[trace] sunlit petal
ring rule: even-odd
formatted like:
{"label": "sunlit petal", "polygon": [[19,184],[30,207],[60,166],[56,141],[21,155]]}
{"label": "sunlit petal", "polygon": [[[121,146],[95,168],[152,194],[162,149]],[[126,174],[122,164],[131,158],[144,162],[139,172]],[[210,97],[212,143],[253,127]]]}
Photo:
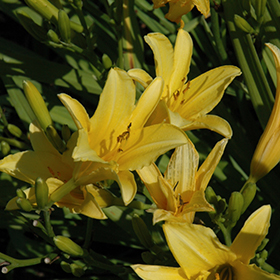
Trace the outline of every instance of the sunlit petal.
{"label": "sunlit petal", "polygon": [[183,6],[181,5],[180,1],[175,1],[177,2],[169,2],[169,10],[165,17],[169,20],[174,22],[179,23],[181,19],[182,15],[186,14],[192,10],[194,6],[194,5],[191,0]]}
{"label": "sunlit petal", "polygon": [[127,72],[132,79],[138,82],[145,88],[147,88],[150,83],[151,83],[153,79],[145,70],[141,69],[134,68],[136,69],[131,69]]}
{"label": "sunlit petal", "polygon": [[128,171],[119,171],[118,174],[118,179],[119,185],[121,192],[122,198],[124,202],[125,205],[129,204],[133,199],[135,195],[137,190],[137,186],[132,173]]}
{"label": "sunlit petal", "polygon": [[225,148],[228,142],[228,138],[224,138],[224,139],[218,142],[207,157],[206,159],[200,167],[196,175],[196,179],[197,189],[200,189],[205,190],[216,168],[216,167],[220,160],[223,154]]}
{"label": "sunlit petal", "polygon": [[243,263],[248,264],[250,260],[254,257],[256,250],[261,243],[264,238],[267,234],[270,223],[271,212],[271,208],[269,205],[265,205],[257,210],[248,218],[243,227],[238,234],[230,247],[231,251],[235,253]]}
{"label": "sunlit petal", "polygon": [[212,229],[199,225],[184,223],[185,224],[171,223],[164,223],[163,228],[167,242],[172,253],[182,269],[183,269],[187,277],[191,278],[199,273],[203,270],[208,270],[218,265],[226,263],[235,259],[235,255],[230,252],[229,248],[220,243]]}
{"label": "sunlit petal", "polygon": [[144,265],[131,265],[132,269],[138,274],[138,276],[145,280],[153,280],[157,279],[164,280],[179,280],[188,279],[181,268],[169,267],[160,266]]}

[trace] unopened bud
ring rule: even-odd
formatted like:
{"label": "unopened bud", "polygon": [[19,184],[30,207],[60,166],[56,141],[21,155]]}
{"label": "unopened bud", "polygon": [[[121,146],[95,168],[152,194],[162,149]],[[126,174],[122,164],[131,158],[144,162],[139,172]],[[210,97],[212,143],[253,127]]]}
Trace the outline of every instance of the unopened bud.
{"label": "unopened bud", "polygon": [[61,261],[60,265],[63,271],[67,273],[71,273],[71,269],[70,264],[64,261]]}
{"label": "unopened bud", "polygon": [[242,210],[242,213],[244,213],[253,200],[255,196],[257,187],[255,183],[247,182],[243,187],[241,191],[241,193],[243,196],[244,202]]}
{"label": "unopened bud", "polygon": [[148,249],[152,248],[154,245],[151,235],[144,221],[139,216],[135,214],[132,219],[132,225],[135,233],[143,246]]}
{"label": "unopened bud", "polygon": [[254,30],[252,26],[243,18],[238,15],[235,14],[234,17],[234,21],[237,27],[243,31],[250,34],[254,33]]}
{"label": "unopened bud", "polygon": [[52,124],[45,128],[47,129],[45,131],[47,136],[49,140],[58,151],[62,153],[63,152],[66,150],[66,146],[65,144],[60,137],[57,131]]}
{"label": "unopened bud", "polygon": [[84,252],[82,248],[83,247],[81,247],[70,239],[66,237],[62,236],[55,236],[53,239],[56,246],[62,251],[72,256],[77,257],[83,256]]}
{"label": "unopened bud", "polygon": [[216,194],[214,191],[212,187],[208,186],[206,189],[205,194],[206,200],[211,204],[216,205],[218,201]]}
{"label": "unopened bud", "polygon": [[26,195],[22,189],[17,189],[16,191],[17,197],[26,198]]}
{"label": "unopened bud", "polygon": [[244,201],[242,194],[239,192],[233,192],[230,197],[229,201],[228,210],[228,216],[227,216],[229,224],[229,225],[232,229],[236,224],[240,217],[241,216],[243,207]]}
{"label": "unopened bud", "polygon": [[62,40],[66,43],[70,43],[71,41],[71,33],[70,22],[69,18],[67,14],[64,10],[59,10],[58,15],[58,26],[59,30]]}
{"label": "unopened bud", "polygon": [[32,109],[42,129],[45,131],[48,126],[52,125],[52,120],[50,116],[49,112],[43,99],[41,95],[35,86],[29,81],[23,81],[23,89],[30,106]]}
{"label": "unopened bud", "polygon": [[49,189],[47,184],[46,183],[42,178],[38,177],[35,182],[35,193],[37,205],[39,209],[40,210],[45,209],[48,203]]}
{"label": "unopened bud", "polygon": [[61,133],[62,137],[62,139],[63,139],[65,143],[67,143],[71,136],[71,132],[69,128],[69,126],[64,124],[62,127]]}
{"label": "unopened bud", "polygon": [[107,54],[103,54],[102,59],[103,66],[104,66],[106,70],[110,69],[112,66],[112,62],[110,58]]}
{"label": "unopened bud", "polygon": [[4,156],[4,157],[9,154],[9,153],[11,149],[9,144],[5,141],[1,141],[0,145],[1,149],[2,156]]}
{"label": "unopened bud", "polygon": [[76,277],[82,277],[80,276],[84,275],[85,271],[84,271],[83,267],[80,266],[74,263],[73,262],[70,266],[72,274]]}
{"label": "unopened bud", "polygon": [[60,43],[60,39],[56,32],[54,30],[50,29],[47,33],[47,35],[50,41],[54,42],[55,43]]}
{"label": "unopened bud", "polygon": [[20,209],[25,210],[23,211],[29,212],[33,210],[33,208],[30,202],[25,198],[19,197],[18,199],[17,197],[16,203]]}
{"label": "unopened bud", "polygon": [[7,130],[14,136],[18,138],[20,138],[22,135],[22,133],[21,129],[16,126],[12,124],[8,124],[7,126]]}

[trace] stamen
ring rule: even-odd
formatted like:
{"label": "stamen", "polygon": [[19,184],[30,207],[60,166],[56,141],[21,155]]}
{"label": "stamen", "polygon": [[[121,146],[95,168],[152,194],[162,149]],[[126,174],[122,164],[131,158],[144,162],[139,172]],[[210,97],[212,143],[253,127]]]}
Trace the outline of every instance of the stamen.
{"label": "stamen", "polygon": [[131,123],[127,126],[127,130],[117,137],[117,142],[120,143],[124,140],[127,140],[129,138],[130,134],[130,129],[132,125],[132,123]]}
{"label": "stamen", "polygon": [[180,91],[177,89],[173,94],[175,100],[177,100],[180,94]]}
{"label": "stamen", "polygon": [[234,276],[232,268],[230,265],[226,265],[224,266],[220,269],[219,273],[215,273],[215,276],[217,280],[233,280],[233,276]]}

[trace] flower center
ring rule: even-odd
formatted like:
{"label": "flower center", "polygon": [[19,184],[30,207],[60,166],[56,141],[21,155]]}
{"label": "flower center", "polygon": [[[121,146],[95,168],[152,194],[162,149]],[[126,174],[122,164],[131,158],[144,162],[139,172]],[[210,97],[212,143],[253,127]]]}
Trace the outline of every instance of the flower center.
{"label": "flower center", "polygon": [[225,265],[219,268],[217,272],[215,274],[215,280],[233,280],[234,278],[233,268],[229,265],[227,265],[229,264]]}

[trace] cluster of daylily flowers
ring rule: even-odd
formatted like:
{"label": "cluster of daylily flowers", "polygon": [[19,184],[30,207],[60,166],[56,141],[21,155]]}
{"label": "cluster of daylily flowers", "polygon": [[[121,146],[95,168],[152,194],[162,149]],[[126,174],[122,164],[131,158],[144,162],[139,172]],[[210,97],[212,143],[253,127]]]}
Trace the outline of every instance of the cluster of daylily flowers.
{"label": "cluster of daylily flowers", "polygon": [[[136,183],[132,171],[136,171],[148,190],[156,206],[147,211],[153,212],[153,223],[163,222],[163,230],[169,247],[180,267],[171,267],[138,264],[131,266],[142,279],[195,279],[199,280],[254,279],[280,279],[280,277],[266,272],[250,262],[268,232],[271,210],[269,205],[262,206],[249,217],[231,245],[227,246],[220,242],[213,230],[201,224],[193,224],[195,213],[201,211],[214,211],[213,206],[205,199],[205,190],[214,171],[221,158],[232,133],[231,127],[224,119],[208,113],[219,103],[227,87],[235,77],[241,74],[240,69],[234,66],[222,66],[207,72],[192,80],[187,80],[192,54],[192,40],[187,31],[179,29],[174,49],[167,37],[159,33],[148,34],[145,39],[153,51],[156,69],[156,78],[152,77],[142,69],[132,69],[127,72],[117,68],[111,69],[94,115],[89,117],[84,107],[76,100],[65,94],[58,94],[59,98],[71,115],[78,129],[69,138],[64,149],[59,151],[49,140],[39,119],[30,124],[30,140],[34,151],[26,151],[7,156],[0,163],[0,170],[18,179],[34,185],[38,177],[45,181],[48,187],[48,195],[45,207],[49,208],[54,204],[59,207],[68,207],[72,213],[79,213],[95,219],[107,219],[102,209],[112,205],[120,205],[120,199],[107,188],[103,187],[102,182],[106,180],[115,180],[119,186],[123,204],[127,205],[132,202],[137,191]],[[279,160],[279,152],[271,148],[278,144],[279,131],[280,50],[273,45],[267,44],[273,54],[278,74],[277,78],[278,84],[275,103],[271,117],[254,155],[251,166],[251,172],[248,182],[255,183],[275,166]],[[185,131],[195,129],[208,129],[221,135],[223,139],[218,142],[200,167],[198,153]],[[154,1],[155,9],[169,2],[170,8],[167,18],[179,22],[181,15],[191,10],[195,4],[205,16],[209,11],[209,1],[180,1]],[[171,149],[175,150],[163,176],[154,162],[158,157]],[[38,197],[33,186],[24,191],[26,198],[34,209],[38,209]],[[7,203],[6,210],[15,210],[20,208],[17,196]],[[38,90],[29,82],[25,82],[24,87],[26,94],[36,95]],[[140,83],[145,89],[139,100],[135,104],[136,82]]]}

